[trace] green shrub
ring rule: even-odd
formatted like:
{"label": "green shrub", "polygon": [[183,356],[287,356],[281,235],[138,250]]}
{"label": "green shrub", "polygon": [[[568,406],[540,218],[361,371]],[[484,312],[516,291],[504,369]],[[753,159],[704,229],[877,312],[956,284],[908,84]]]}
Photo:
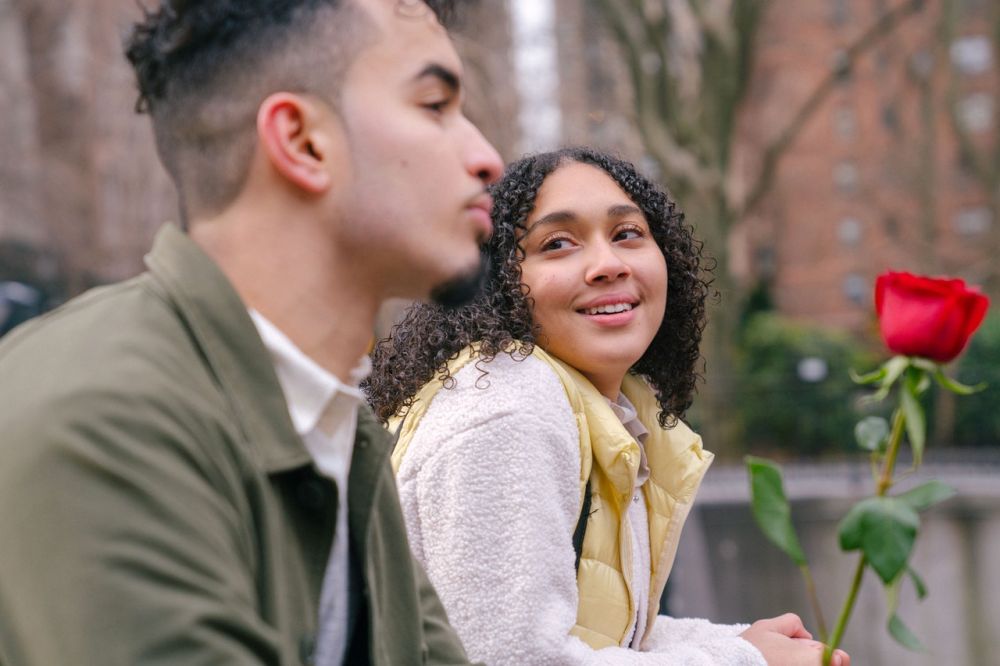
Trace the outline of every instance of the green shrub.
{"label": "green shrub", "polygon": [[971,384],[986,383],[988,387],[981,392],[957,399],[955,414],[954,445],[965,447],[1000,446],[1000,313],[994,312],[987,318],[972,339],[967,349],[957,362],[956,377],[963,383]]}
{"label": "green shrub", "polygon": [[866,371],[875,367],[879,359],[846,334],[840,334],[794,322],[773,313],[763,312],[748,318],[743,331],[736,382],[736,409],[742,428],[742,439],[746,450],[756,452],[783,451],[793,455],[816,455],[827,452],[855,450],[853,427],[860,416],[858,398],[865,393],[850,380],[849,370]]}

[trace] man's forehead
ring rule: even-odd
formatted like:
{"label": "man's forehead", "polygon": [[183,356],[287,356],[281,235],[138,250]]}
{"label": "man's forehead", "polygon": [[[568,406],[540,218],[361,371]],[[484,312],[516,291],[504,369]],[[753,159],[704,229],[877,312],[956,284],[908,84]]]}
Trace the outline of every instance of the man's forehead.
{"label": "man's forehead", "polygon": [[405,79],[420,79],[432,65],[442,68],[461,78],[462,68],[461,61],[447,32],[437,19],[435,14],[423,0],[353,0],[361,7],[368,11],[381,35],[370,45],[368,56],[375,60],[404,61],[405,65],[400,72]]}
{"label": "man's forehead", "polygon": [[424,0],[352,0],[359,6],[368,11],[380,26],[389,27],[398,23],[398,27],[412,26],[419,24],[426,28],[445,33],[445,29],[439,22],[435,13]]}

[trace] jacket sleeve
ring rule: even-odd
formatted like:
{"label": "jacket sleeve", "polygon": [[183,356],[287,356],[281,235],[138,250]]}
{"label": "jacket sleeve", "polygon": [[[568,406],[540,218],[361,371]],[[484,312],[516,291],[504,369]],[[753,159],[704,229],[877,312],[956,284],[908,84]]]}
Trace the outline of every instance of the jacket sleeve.
{"label": "jacket sleeve", "polygon": [[183,418],[166,404],[133,393],[95,391],[65,396],[24,413],[0,412],[4,432],[0,483],[0,663],[43,666],[51,664],[284,664],[298,658],[260,618],[253,574],[254,542],[242,525],[242,508],[234,499],[241,478],[234,465],[221,465],[206,454],[206,449],[225,449],[225,439],[202,405],[186,405]]}
{"label": "jacket sleeve", "polygon": [[481,378],[475,365],[458,372],[455,389],[439,391],[420,425],[400,470],[400,485],[412,546],[426,569],[471,657],[495,665],[541,665],[582,664],[704,666],[723,664],[747,666],[763,664],[757,652],[741,639],[726,636],[751,648],[741,654],[713,649],[698,642],[669,641],[669,652],[650,653],[612,647],[596,651],[569,633],[576,621],[577,593],[572,536],[579,512],[579,447],[575,420],[558,379],[545,364],[531,357],[518,363],[502,355],[489,365],[489,375]]}
{"label": "jacket sleeve", "polygon": [[469,664],[468,658],[461,642],[454,628],[449,623],[445,611],[438,596],[419,562],[414,561],[414,565],[423,621],[423,634],[427,650],[427,657],[424,663],[429,665],[448,666]]}

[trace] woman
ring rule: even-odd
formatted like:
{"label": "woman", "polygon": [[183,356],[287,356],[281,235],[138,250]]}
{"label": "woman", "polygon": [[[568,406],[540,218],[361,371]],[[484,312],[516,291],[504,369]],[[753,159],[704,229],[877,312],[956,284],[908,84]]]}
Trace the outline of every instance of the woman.
{"label": "woman", "polygon": [[[569,149],[525,158],[511,166],[494,189],[494,233],[485,251],[487,275],[484,290],[472,304],[452,310],[426,305],[415,306],[374,353],[374,369],[367,389],[377,413],[400,433],[393,459],[413,550],[425,567],[472,658],[495,664],[819,664],[821,649],[792,614],[746,626],[719,626],[700,620],[657,619],[660,598],[676,552],[680,529],[712,456],[680,418],[692,401],[708,288],[697,243],[675,204],[628,163],[588,149]],[[850,663],[839,651],[834,663]]]}

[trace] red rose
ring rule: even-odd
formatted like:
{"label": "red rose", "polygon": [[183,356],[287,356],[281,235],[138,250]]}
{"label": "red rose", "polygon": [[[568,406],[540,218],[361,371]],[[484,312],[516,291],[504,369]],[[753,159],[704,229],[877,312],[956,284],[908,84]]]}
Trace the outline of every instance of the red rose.
{"label": "red rose", "polygon": [[989,303],[989,299],[974,287],[970,288],[961,279],[936,279],[903,272],[888,272],[877,277],[875,289],[875,307],[880,320],[881,334],[889,349],[897,354],[925,357],[942,363],[952,360],[962,351],[972,334],[983,320]]}

